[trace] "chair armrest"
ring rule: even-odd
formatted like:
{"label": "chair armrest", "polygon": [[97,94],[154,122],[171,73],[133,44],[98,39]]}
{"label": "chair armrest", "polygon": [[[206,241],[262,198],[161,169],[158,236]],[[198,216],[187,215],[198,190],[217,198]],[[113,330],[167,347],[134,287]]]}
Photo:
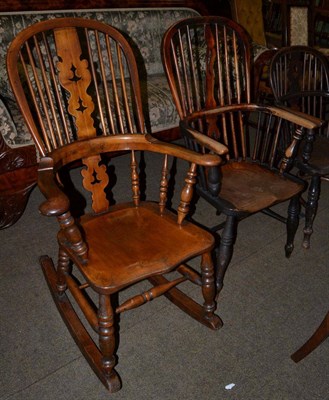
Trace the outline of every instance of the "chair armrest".
{"label": "chair armrest", "polygon": [[222,156],[228,153],[228,149],[226,146],[219,142],[201,133],[195,129],[194,129],[189,126],[188,125],[186,121],[181,121],[180,124],[181,129],[192,138],[199,144],[203,146],[217,154]]}
{"label": "chair armrest", "polygon": [[198,118],[202,116],[211,116],[229,112],[248,111],[267,111],[280,118],[284,119],[301,127],[305,129],[312,130],[318,128],[322,126],[324,122],[320,119],[298,111],[290,109],[289,107],[281,106],[271,106],[243,103],[245,104],[236,104],[218,107],[211,109],[194,113],[187,118],[188,123],[189,122]]}
{"label": "chair armrest", "polygon": [[45,157],[40,160],[38,171],[38,185],[41,191],[47,200],[40,205],[39,209],[42,214],[48,216],[59,216],[65,213],[69,210],[70,203],[68,198],[59,187],[55,177],[53,166],[53,159]]}
{"label": "chair armrest", "polygon": [[275,115],[297,125],[309,130],[313,130],[319,128],[323,125],[325,121],[313,116],[282,106],[267,106],[265,108],[272,112]]}
{"label": "chair armrest", "polygon": [[[217,154],[201,154],[183,147],[173,144],[160,141],[149,135],[147,135],[148,141],[159,148],[153,148],[163,153],[167,153],[171,155],[202,166],[209,167],[217,166],[222,163],[222,158],[219,156],[225,154],[229,151],[225,146],[217,142],[210,138],[204,136],[193,129],[187,128],[196,134],[196,140],[202,141],[202,145],[204,145]],[[205,143],[209,143],[208,147]],[[211,146],[214,149],[210,149]]]}

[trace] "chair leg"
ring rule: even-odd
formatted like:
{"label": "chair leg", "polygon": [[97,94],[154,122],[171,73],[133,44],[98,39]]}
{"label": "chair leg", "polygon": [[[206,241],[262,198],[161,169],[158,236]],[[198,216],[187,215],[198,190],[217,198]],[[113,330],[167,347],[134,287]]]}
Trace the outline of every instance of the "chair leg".
{"label": "chair leg", "polygon": [[67,289],[67,285],[65,277],[68,274],[70,265],[70,260],[68,256],[65,251],[60,248],[59,251],[58,259],[57,274],[57,287],[58,293],[59,295],[63,294],[66,290]]}
{"label": "chair leg", "polygon": [[201,265],[202,279],[202,291],[204,299],[204,303],[203,305],[206,317],[210,321],[218,318],[214,313],[216,308],[216,304],[215,299],[216,293],[214,273],[214,268],[212,258],[210,252],[202,255]]}
{"label": "chair leg", "polygon": [[325,339],[329,337],[329,312],[328,312],[320,325],[314,333],[306,342],[306,343],[293,354],[291,356],[292,360],[296,363],[300,361],[319,346]]}
{"label": "chair leg", "polygon": [[113,368],[110,373],[104,373],[104,369],[108,370],[107,361],[114,359],[108,354],[111,352],[106,350],[107,337],[114,333],[112,329],[111,333],[107,332],[104,324],[101,329],[103,354],[95,343],[76,313],[68,297],[65,292],[59,293],[58,290],[58,274],[56,273],[54,265],[51,259],[47,256],[41,256],[40,261],[44,275],[56,306],[73,338],[84,356],[99,379],[110,392],[114,392],[120,389],[121,385],[119,378]]}
{"label": "chair leg", "polygon": [[217,260],[217,271],[216,282],[217,296],[221,290],[223,286],[223,282],[226,270],[232,257],[233,252],[233,248],[236,237],[237,231],[237,221],[236,217],[232,216],[228,216],[221,236],[220,243],[218,251]]}
{"label": "chair leg", "polygon": [[303,247],[307,250],[310,246],[310,237],[313,232],[313,221],[315,217],[317,210],[319,197],[320,193],[320,189],[321,179],[319,175],[313,175],[310,184],[308,191],[308,198],[305,207],[305,226],[303,232],[304,232]]}
{"label": "chair leg", "polygon": [[294,240],[295,236],[299,223],[300,204],[300,200],[299,196],[294,196],[290,201],[288,209],[287,226],[287,240],[285,248],[285,254],[287,258],[289,258],[293,251],[294,247]]}
{"label": "chair leg", "polygon": [[114,321],[113,311],[111,303],[110,295],[99,295],[99,301],[98,318],[99,328],[98,332],[99,336],[99,342],[100,350],[102,354],[102,366],[104,374],[109,385],[109,391],[112,393],[118,391],[121,387],[121,383],[119,378],[117,374],[114,369],[116,363],[115,354],[114,356],[115,348]]}

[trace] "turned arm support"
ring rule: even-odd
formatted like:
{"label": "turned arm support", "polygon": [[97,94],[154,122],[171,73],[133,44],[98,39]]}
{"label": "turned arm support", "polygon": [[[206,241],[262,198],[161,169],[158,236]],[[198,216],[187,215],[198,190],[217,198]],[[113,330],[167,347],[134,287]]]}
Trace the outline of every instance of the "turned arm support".
{"label": "turned arm support", "polygon": [[56,182],[54,169],[53,166],[53,161],[50,157],[46,157],[41,159],[38,170],[38,185],[41,191],[47,200],[40,205],[39,209],[42,214],[46,216],[59,216],[65,214],[69,209],[70,205],[69,200],[59,187],[57,182]]}
{"label": "turned arm support", "polygon": [[49,157],[43,157],[39,163],[38,178],[38,185],[42,193],[43,193],[47,200],[40,205],[39,209],[42,214],[46,216],[56,216],[60,225],[61,230],[71,245],[71,248],[80,259],[83,264],[87,264],[88,260],[88,251],[87,246],[82,237],[81,233],[72,216],[69,209],[70,203],[68,198],[59,187],[55,177],[54,164],[53,159]]}
{"label": "turned arm support", "polygon": [[272,113],[277,116],[286,120],[295,125],[295,130],[293,134],[292,140],[290,144],[285,151],[284,156],[280,164],[280,173],[287,171],[291,166],[293,161],[297,154],[300,143],[304,136],[304,132],[306,129],[310,136],[313,136],[318,128],[322,126],[324,122],[320,119],[304,113],[285,107],[278,106],[280,107],[268,107]]}

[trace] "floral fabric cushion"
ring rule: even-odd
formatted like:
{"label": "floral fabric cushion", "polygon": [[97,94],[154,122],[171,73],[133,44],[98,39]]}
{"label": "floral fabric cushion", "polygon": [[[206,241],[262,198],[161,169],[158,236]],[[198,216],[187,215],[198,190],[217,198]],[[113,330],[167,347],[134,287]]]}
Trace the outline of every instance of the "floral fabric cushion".
{"label": "floral fabric cushion", "polygon": [[[148,114],[144,117],[149,120],[153,132],[173,127],[178,125],[178,119],[165,76],[162,65],[160,50],[161,42],[163,35],[169,26],[180,19],[199,15],[196,11],[186,8],[147,8],[143,9],[115,9],[99,10],[51,11],[33,13],[29,12],[19,13],[0,13],[0,91],[3,102],[0,108],[5,104],[8,116],[13,118],[11,125],[15,129],[11,131],[7,129],[1,131],[7,144],[11,146],[28,144],[32,142],[16,104],[8,81],[6,67],[6,57],[7,49],[11,41],[21,30],[39,21],[65,16],[81,17],[95,19],[118,28],[128,39],[135,50],[137,61],[141,63],[141,70],[146,72],[141,78],[147,82],[141,86],[147,87],[147,93],[142,93],[147,99]],[[0,128],[5,123],[1,121]]]}

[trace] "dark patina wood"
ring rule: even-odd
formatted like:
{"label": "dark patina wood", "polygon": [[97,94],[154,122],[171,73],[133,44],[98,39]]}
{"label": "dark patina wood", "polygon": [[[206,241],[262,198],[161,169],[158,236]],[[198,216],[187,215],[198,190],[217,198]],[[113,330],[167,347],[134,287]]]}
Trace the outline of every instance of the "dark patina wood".
{"label": "dark patina wood", "polygon": [[[305,177],[310,178],[307,198],[305,202],[305,221],[303,247],[307,250],[310,246],[310,238],[313,232],[313,222],[317,211],[322,179],[328,179],[329,173],[329,128],[328,124],[329,116],[329,68],[328,59],[316,49],[304,46],[294,46],[281,49],[274,56],[270,66],[270,81],[274,97],[278,105],[283,105],[321,119],[325,123],[319,128],[308,132],[299,155],[295,163]],[[288,130],[287,135],[292,134],[292,129]]]}
{"label": "dark patina wood", "polygon": [[[200,169],[200,177],[197,192],[214,206],[218,213],[226,217],[225,223],[212,229],[223,228],[220,239],[218,251],[218,268],[217,285],[218,291],[222,288],[224,274],[232,256],[239,220],[260,211],[264,212],[285,222],[287,226],[286,257],[290,256],[293,250],[293,241],[298,224],[299,206],[299,198],[306,185],[300,178],[287,173],[296,154],[305,129],[312,129],[320,125],[320,119],[304,116],[300,113],[277,107],[262,106],[251,103],[250,62],[250,43],[248,35],[242,27],[231,20],[219,17],[196,17],[177,22],[166,33],[163,41],[162,56],[169,83],[181,121],[182,132],[189,148],[198,150],[202,153],[213,152],[221,154],[216,146],[221,143],[227,147],[226,162],[221,166],[209,169]],[[275,214],[269,207],[290,200],[287,219]],[[292,137],[286,138],[282,126],[288,122],[293,123],[295,127]]]}

